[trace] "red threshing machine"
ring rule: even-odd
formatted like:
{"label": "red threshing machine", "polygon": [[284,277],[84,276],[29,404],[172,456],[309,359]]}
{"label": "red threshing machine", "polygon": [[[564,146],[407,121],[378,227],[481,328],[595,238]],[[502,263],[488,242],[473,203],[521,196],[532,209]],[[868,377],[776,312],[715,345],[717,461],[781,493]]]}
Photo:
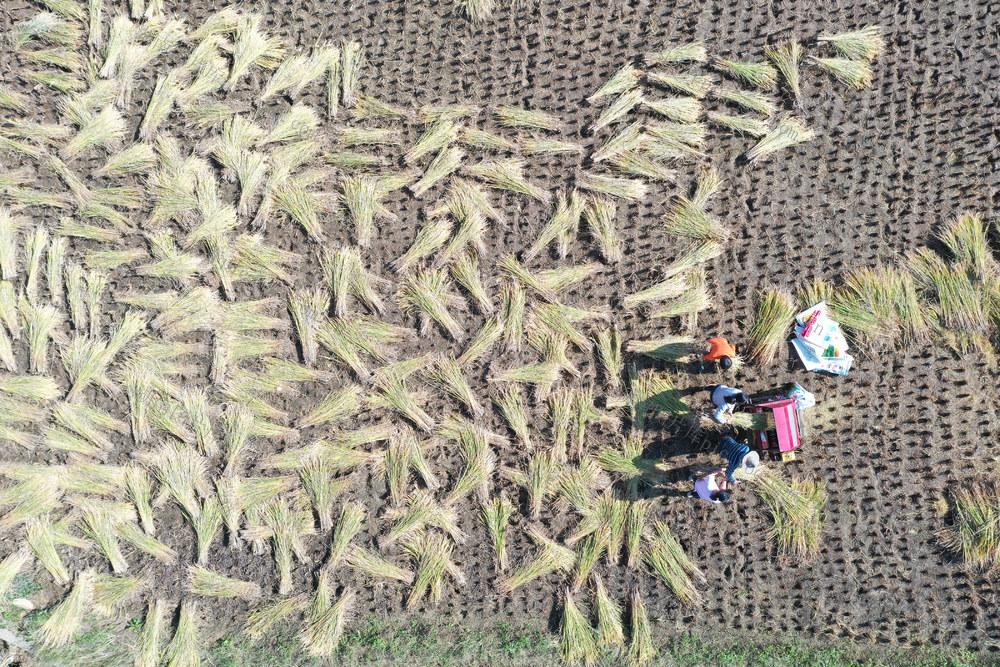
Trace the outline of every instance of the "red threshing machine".
{"label": "red threshing machine", "polygon": [[795,400],[783,394],[772,393],[752,397],[743,409],[752,414],[758,414],[764,417],[761,424],[753,429],[753,435],[749,442],[750,448],[777,459],[788,461],[795,460],[797,451],[802,445],[802,437],[806,434],[807,430]]}

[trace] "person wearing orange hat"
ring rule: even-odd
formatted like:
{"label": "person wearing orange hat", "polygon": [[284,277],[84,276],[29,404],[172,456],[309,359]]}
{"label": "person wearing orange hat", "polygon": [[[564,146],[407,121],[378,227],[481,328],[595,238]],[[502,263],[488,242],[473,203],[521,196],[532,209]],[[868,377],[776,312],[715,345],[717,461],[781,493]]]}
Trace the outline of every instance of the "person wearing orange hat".
{"label": "person wearing orange hat", "polygon": [[722,370],[727,370],[732,367],[734,359],[736,355],[736,349],[724,338],[720,337],[716,337],[706,340],[710,347],[709,351],[703,355],[703,359],[707,361],[717,361]]}

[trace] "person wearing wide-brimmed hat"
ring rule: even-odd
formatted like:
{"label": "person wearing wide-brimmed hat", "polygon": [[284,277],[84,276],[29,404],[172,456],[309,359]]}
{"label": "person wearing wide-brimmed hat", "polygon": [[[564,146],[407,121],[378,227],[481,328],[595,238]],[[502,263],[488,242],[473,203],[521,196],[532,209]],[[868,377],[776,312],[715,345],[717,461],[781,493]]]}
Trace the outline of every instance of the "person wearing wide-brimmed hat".
{"label": "person wearing wide-brimmed hat", "polygon": [[725,476],[728,482],[736,484],[737,480],[732,476],[739,468],[750,474],[759,464],[759,455],[755,452],[751,452],[748,445],[727,436],[721,439],[719,453],[729,463],[725,469]]}

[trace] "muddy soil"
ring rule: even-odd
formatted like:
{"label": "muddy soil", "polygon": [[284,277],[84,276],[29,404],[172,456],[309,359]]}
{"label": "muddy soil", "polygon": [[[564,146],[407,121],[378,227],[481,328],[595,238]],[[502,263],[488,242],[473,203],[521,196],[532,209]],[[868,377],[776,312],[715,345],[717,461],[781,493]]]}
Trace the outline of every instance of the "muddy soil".
{"label": "muddy soil", "polygon": [[[997,188],[998,105],[995,2],[836,3],[836,8],[810,2],[529,2],[517,7],[505,1],[483,26],[474,26],[447,0],[292,1],[262,4],[268,28],[303,49],[318,40],[357,39],[367,47],[362,91],[394,104],[517,104],[559,115],[585,147],[603,140],[609,131],[590,137],[581,132],[600,112],[585,99],[629,58],[695,37],[707,41],[711,54],[742,59],[760,58],[765,44],[872,24],[883,25],[889,49],[876,63],[872,88],[850,92],[814,68],[805,69],[801,100],[785,99],[821,136],[752,168],[737,162],[752,140],[713,132],[705,150],[725,181],[710,209],[734,230],[733,239],[709,270],[715,307],[700,315],[695,336],[725,335],[740,346],[756,289],[773,285],[795,291],[816,278],[836,281],[853,268],[889,263],[930,242],[940,223],[967,209],[992,221]],[[723,508],[683,498],[689,466],[715,461],[711,436],[678,435],[670,421],[653,421],[646,454],[664,459],[671,471],[661,485],[644,491],[707,576],[702,609],[683,608],[665,585],[648,575],[602,564],[598,568],[612,596],[622,600],[638,585],[661,632],[738,630],[831,635],[885,645],[923,644],[995,652],[998,597],[993,577],[969,572],[937,546],[935,533],[944,523],[935,506],[948,488],[979,478],[994,467],[998,419],[990,397],[996,376],[946,350],[931,348],[904,351],[856,350],[856,367],[847,379],[804,375],[785,351],[771,368],[746,367],[737,380],[752,392],[798,379],[817,395],[808,443],[793,471],[823,479],[830,494],[822,551],[806,564],[778,557],[766,535],[766,510],[747,492]],[[463,505],[459,519],[470,537],[455,553],[469,585],[449,591],[442,602],[405,611],[405,589],[392,585],[369,586],[344,569],[337,583],[360,591],[355,616],[412,614],[473,623],[504,617],[556,627],[561,579],[554,576],[501,596],[489,543],[470,502]],[[654,184],[645,200],[620,207],[618,221],[626,245],[625,260],[567,294],[567,304],[611,307],[626,340],[681,332],[680,323],[637,318],[619,309],[618,298],[653,283],[656,270],[687,247],[659,225],[672,196],[686,193],[697,173],[697,162],[680,163],[676,183]],[[548,217],[547,205],[502,193],[494,198],[508,224],[491,228],[486,263],[528,247]],[[419,211],[439,190],[418,201],[401,193],[388,203],[401,222],[382,226],[364,257],[372,269],[392,279],[387,264],[405,251],[424,222]],[[210,566],[275,590],[278,584],[269,558],[217,547]],[[386,524],[384,477],[360,473],[345,497],[365,503],[372,516],[362,542],[373,547]],[[293,223],[273,223],[266,232],[272,243],[307,255],[296,284],[311,285],[320,277],[318,250]],[[552,191],[569,187],[584,158],[575,156],[534,159],[528,175]],[[243,619],[246,603],[205,601],[201,605],[205,637],[220,635]],[[191,562],[194,536],[179,512],[169,504],[158,515],[162,538]],[[481,358],[470,374],[483,398],[491,371],[530,361],[530,355],[504,353]],[[596,260],[593,245],[582,234],[565,261],[545,253],[530,265],[534,269]],[[311,543],[313,562],[295,570],[296,590],[310,590],[329,537],[320,534]],[[143,564],[168,597],[183,597],[183,570]],[[459,347],[436,330],[399,350],[400,358]],[[196,25],[223,3],[167,1],[167,7]],[[330,387],[314,384],[278,406],[294,415],[313,406]],[[519,513],[510,536],[510,560],[515,565],[534,552]],[[462,471],[459,455],[442,445],[430,461],[442,478],[452,480]],[[567,535],[577,520],[548,507],[540,520],[552,534]],[[678,374],[677,385],[692,390],[721,380],[709,371]],[[259,441],[243,473],[257,475],[261,458],[288,445]],[[350,242],[349,227],[332,216],[325,223],[331,245]],[[12,0],[0,25],[31,14],[23,0]],[[601,383],[594,362],[578,353],[584,383]],[[472,309],[460,320],[473,333],[484,318]],[[444,402],[427,407],[435,418],[459,408]],[[519,451],[500,450],[504,465],[517,465]],[[518,498],[518,489],[497,478],[493,487]],[[387,319],[410,326],[415,323],[393,308]],[[147,78],[135,96],[148,100],[154,79]],[[259,112],[265,119],[288,105],[282,100]],[[545,437],[545,411],[534,414],[540,438]],[[6,82],[17,62],[3,53]],[[334,387],[349,377],[331,365]],[[303,444],[323,434],[316,429],[302,433]],[[94,555],[74,567],[104,565]],[[126,446],[107,462],[127,459]],[[373,414],[348,427],[379,421]],[[321,105],[318,89],[305,100]],[[399,547],[386,553],[401,562]],[[612,438],[605,429],[591,439]]]}

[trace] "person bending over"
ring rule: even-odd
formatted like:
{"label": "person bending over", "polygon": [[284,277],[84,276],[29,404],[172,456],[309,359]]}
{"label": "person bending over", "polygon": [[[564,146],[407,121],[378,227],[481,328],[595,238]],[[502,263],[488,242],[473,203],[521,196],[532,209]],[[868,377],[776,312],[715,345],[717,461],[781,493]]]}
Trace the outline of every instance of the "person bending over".
{"label": "person bending over", "polygon": [[[750,452],[749,446],[728,436],[721,439],[719,453],[726,460],[728,465],[724,470],[726,480],[733,485],[738,483],[734,478],[733,474],[744,464],[744,460]],[[752,463],[756,464],[756,460]]]}
{"label": "person bending over", "polygon": [[693,475],[689,477],[689,481],[694,481],[694,490],[687,494],[689,498],[698,497],[704,500],[714,503],[721,503],[728,502],[731,497],[731,493],[728,480],[724,478],[719,482],[718,475],[725,472],[724,468],[712,472],[700,479],[696,479]]}
{"label": "person bending over", "polygon": [[706,340],[710,347],[709,351],[703,355],[703,359],[707,361],[717,361],[722,370],[727,370],[732,367],[736,353],[736,349],[725,338],[719,337],[716,337]]}
{"label": "person bending over", "polygon": [[728,421],[727,417],[732,414],[737,405],[748,403],[748,398],[741,390],[723,385],[714,385],[707,388],[711,396],[711,399],[716,407],[713,417],[716,422],[721,423],[725,423]]}

